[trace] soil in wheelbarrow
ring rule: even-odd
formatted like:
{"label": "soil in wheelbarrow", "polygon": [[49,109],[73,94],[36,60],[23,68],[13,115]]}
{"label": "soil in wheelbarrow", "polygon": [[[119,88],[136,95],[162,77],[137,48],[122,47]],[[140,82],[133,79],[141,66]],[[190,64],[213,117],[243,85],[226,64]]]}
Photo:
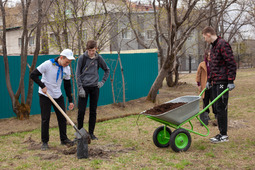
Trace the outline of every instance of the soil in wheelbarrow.
{"label": "soil in wheelbarrow", "polygon": [[168,103],[156,106],[151,109],[147,110],[144,114],[153,115],[158,115],[168,111],[172,110],[181,106],[187,103],[183,102],[179,102],[177,103]]}

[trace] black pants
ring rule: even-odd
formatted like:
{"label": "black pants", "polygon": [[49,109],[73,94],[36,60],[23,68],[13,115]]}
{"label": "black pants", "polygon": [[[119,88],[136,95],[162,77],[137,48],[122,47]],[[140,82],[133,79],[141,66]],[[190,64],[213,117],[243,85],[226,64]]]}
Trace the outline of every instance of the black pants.
{"label": "black pants", "polygon": [[[213,101],[212,88],[209,89],[205,91],[205,95],[203,99],[203,108],[204,108],[211,102],[209,101]],[[210,113],[209,107],[205,112]],[[215,113],[214,108],[212,105],[212,112]]]}
{"label": "black pants", "polygon": [[[214,104],[215,113],[217,117],[218,127],[221,135],[227,135],[228,117],[228,112],[227,114],[228,108],[227,109],[228,104],[228,100],[229,94],[227,91],[223,96],[218,99]],[[227,88],[227,84],[215,84],[212,86],[212,90],[213,98],[214,99]]]}
{"label": "black pants", "polygon": [[78,99],[78,115],[77,119],[78,125],[78,129],[80,129],[83,127],[84,119],[87,103],[88,97],[90,97],[90,101],[89,112],[90,110],[89,119],[89,133],[91,134],[95,133],[94,132],[96,121],[97,111],[96,113],[97,108],[97,104],[99,96],[99,88],[97,87],[83,87],[86,93],[85,99],[80,97]]}
{"label": "black pants", "polygon": [[[55,106],[48,97],[45,96],[41,94],[39,94],[40,105],[41,109],[41,138],[42,142],[47,143],[49,140],[49,125],[51,113],[51,107],[52,105],[54,109],[56,114],[59,128],[60,138],[61,141],[67,139],[66,130],[67,129],[66,124],[66,120],[64,116],[62,114]],[[62,95],[57,99],[55,99],[55,100],[61,108],[65,111],[64,97]]]}

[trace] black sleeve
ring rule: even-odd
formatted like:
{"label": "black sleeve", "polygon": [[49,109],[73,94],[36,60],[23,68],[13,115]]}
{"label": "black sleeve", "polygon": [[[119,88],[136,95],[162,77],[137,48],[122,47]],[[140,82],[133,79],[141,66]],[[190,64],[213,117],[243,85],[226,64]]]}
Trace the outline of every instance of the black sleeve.
{"label": "black sleeve", "polygon": [[39,78],[39,76],[43,75],[36,69],[33,71],[32,72],[30,75],[30,78],[37,84],[42,88],[46,87],[44,86],[46,85],[42,82],[41,81]]}
{"label": "black sleeve", "polygon": [[64,87],[66,94],[66,95],[68,98],[69,103],[72,103],[71,86],[71,81],[69,80],[65,80],[64,78]]}

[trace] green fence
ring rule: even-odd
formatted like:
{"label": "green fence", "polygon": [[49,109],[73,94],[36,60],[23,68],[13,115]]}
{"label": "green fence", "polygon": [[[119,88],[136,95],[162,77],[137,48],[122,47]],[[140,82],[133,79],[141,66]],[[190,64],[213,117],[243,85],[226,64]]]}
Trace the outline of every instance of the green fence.
{"label": "green fence", "polygon": [[[144,52],[142,53],[122,53],[121,56],[125,80],[125,89],[126,101],[136,99],[147,95],[158,73],[158,60],[156,52]],[[0,75],[2,79],[0,86],[1,90],[1,95],[0,102],[1,108],[0,115],[0,119],[13,117],[17,117],[16,116],[12,109],[11,100],[7,90],[5,78],[5,72],[4,65],[3,56],[0,56]],[[8,59],[10,68],[9,73],[10,71],[11,84],[15,93],[19,85],[20,73],[20,56],[9,56]],[[98,105],[104,105],[113,103],[112,90],[110,79],[110,76],[109,77],[104,86],[100,90],[100,95]],[[121,71],[118,63],[118,67],[116,68],[115,77],[113,82],[114,86],[115,96],[116,102],[122,102],[122,82]],[[40,114],[40,110],[38,92],[38,85],[34,84],[33,96],[31,110],[31,115]],[[111,77],[117,61],[118,55],[116,54],[111,54],[101,54],[107,63],[107,64],[110,69],[110,73]],[[57,57],[57,55],[42,55],[38,57],[37,66],[46,60]],[[28,82],[29,78],[28,67],[27,68],[25,79],[25,90],[27,93]],[[31,65],[33,56],[28,56],[27,62]],[[101,80],[104,73],[102,69],[99,69],[100,79]],[[75,73],[76,64],[77,60],[71,63]],[[77,93],[74,97],[77,98]],[[66,94],[62,91],[64,96]]]}

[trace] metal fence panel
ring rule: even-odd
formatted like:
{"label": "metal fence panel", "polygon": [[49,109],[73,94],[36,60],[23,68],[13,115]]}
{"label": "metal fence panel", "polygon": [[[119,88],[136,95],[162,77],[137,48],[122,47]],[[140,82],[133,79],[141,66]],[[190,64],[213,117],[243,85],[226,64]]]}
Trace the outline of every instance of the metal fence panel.
{"label": "metal fence panel", "polygon": [[[121,54],[121,60],[123,67],[124,76],[125,82],[125,89],[126,101],[136,99],[147,95],[158,73],[158,57],[156,52],[150,52],[146,53],[131,53]],[[112,90],[111,82],[110,80],[113,76],[114,69],[118,58],[118,54],[101,54],[110,69],[110,75],[104,86],[100,90],[100,95],[98,103],[99,106],[113,103]],[[4,65],[3,56],[0,56],[0,76],[3,78],[0,85],[1,91],[0,106],[1,104],[0,119],[13,117],[17,117],[16,116],[12,109],[11,100],[7,90],[5,78],[5,72]],[[10,56],[8,57],[10,69],[9,71],[10,73],[11,83],[15,93],[19,85],[20,73],[20,56]],[[117,65],[113,83],[114,85],[114,90],[116,102],[122,102],[122,79],[120,67],[118,61],[118,67]],[[34,83],[34,87],[33,94],[31,110],[30,115],[40,114],[39,98],[38,93],[38,85]],[[42,55],[38,57],[37,66],[44,62],[46,60],[57,57],[57,55]],[[27,89],[29,77],[29,68],[27,67],[25,79],[25,90],[27,93]],[[33,56],[28,56],[27,62],[31,65]],[[75,74],[76,64],[77,60],[72,63],[72,67]],[[104,73],[102,69],[99,69],[100,81]],[[66,93],[62,90],[64,97]],[[77,91],[74,97],[77,98]]]}

